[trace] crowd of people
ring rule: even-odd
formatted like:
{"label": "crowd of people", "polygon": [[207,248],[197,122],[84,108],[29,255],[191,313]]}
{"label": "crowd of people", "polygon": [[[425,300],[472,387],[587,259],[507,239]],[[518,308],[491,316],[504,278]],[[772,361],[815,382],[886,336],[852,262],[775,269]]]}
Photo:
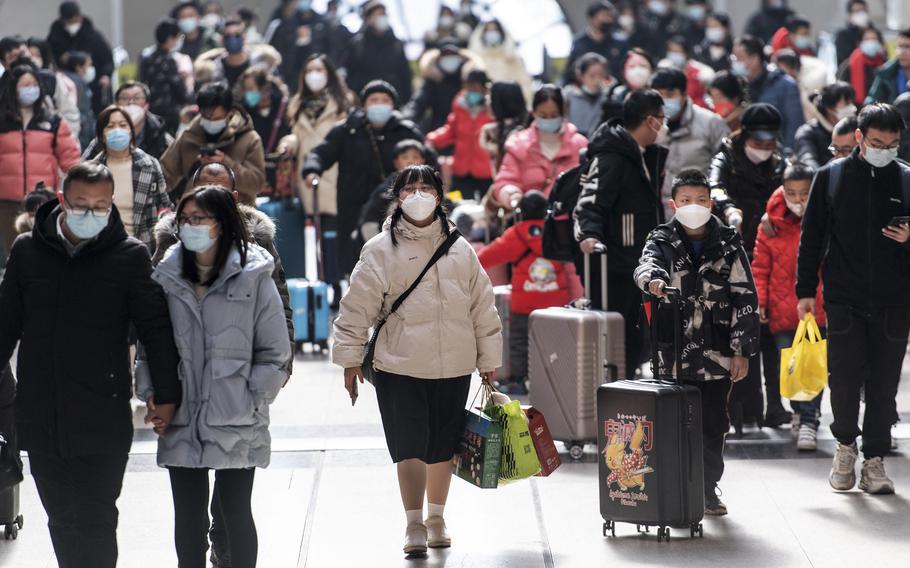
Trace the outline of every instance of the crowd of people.
{"label": "crowd of people", "polygon": [[[780,347],[789,345],[803,316],[810,311],[827,331],[834,433],[838,443],[829,482],[838,491],[854,488],[859,435],[864,459],[859,487],[871,493],[894,492],[883,466],[897,418],[895,398],[910,325],[910,102],[910,29],[898,31],[892,47],[871,20],[866,0],[850,0],[835,39],[836,63],[820,57],[812,23],[780,0],[761,0],[741,36],[709,0],[594,0],[559,77],[530,76],[505,21],[477,15],[471,1],[441,8],[418,61],[410,62],[382,0],[367,0],[358,7],[362,25],[355,33],[342,24],[338,0],[319,14],[309,0],[280,0],[268,21],[246,8],[228,14],[218,1],[183,0],[164,15],[135,64],[135,76],[115,67],[111,45],[76,1],[63,2],[46,38],[0,38],[0,239],[6,259],[0,294],[0,353],[7,362],[18,345],[17,442],[27,452],[61,566],[113,566],[116,561],[116,506],[132,436],[129,405],[133,384],[159,437],[159,464],[169,469],[176,519],[175,545],[181,566],[202,566],[210,543],[213,566],[254,567],[258,544],[250,503],[255,468],[269,463],[268,409],[292,371],[294,336],[287,276],[279,252],[282,227],[255,208],[257,198],[299,198],[305,215],[319,218],[324,280],[335,288],[334,362],[345,368],[345,385],[355,402],[369,330],[381,316],[390,320],[375,343],[376,392],[407,515],[406,553],[452,544],[443,519],[453,448],[473,371],[491,382],[504,354],[511,362],[500,390],[527,393],[528,313],[576,299],[585,275],[593,291],[608,283],[606,306],[595,292],[589,304],[625,316],[626,368],[631,376],[649,358],[641,295],[677,286],[689,303],[682,374],[701,385],[705,413],[706,513],[727,513],[717,494],[728,428],[793,426],[799,450],[816,450],[822,398],[785,407],[779,392]],[[503,353],[492,285],[512,283],[510,338]],[[551,221],[572,227],[556,254],[545,246]],[[584,274],[584,256],[606,249],[608,269]],[[394,301],[427,273],[407,303]],[[863,428],[857,424],[861,397],[867,406]],[[217,471],[211,500],[206,472]]]}

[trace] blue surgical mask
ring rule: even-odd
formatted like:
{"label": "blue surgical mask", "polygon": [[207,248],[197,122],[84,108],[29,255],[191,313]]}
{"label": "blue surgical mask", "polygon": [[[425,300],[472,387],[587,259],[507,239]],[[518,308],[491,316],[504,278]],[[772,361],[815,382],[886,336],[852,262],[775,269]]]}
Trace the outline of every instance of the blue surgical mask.
{"label": "blue surgical mask", "polygon": [[122,151],[128,148],[131,142],[131,135],[129,131],[122,128],[116,128],[106,133],[105,137],[106,141],[106,146],[108,150],[118,151]]}
{"label": "blue surgical mask", "polygon": [[879,55],[882,51],[882,45],[879,41],[872,39],[868,39],[861,42],[859,47],[862,53],[868,57],[875,57]]}
{"label": "blue surgical mask", "polygon": [[311,9],[312,5],[312,0],[298,0],[297,5],[298,10],[303,11],[307,11]]}
{"label": "blue surgical mask", "polygon": [[663,99],[664,103],[664,111],[666,115],[669,119],[673,119],[677,118],[680,113],[682,109],[682,103],[681,98],[677,97],[675,98],[667,98]]}
{"label": "blue surgical mask", "polygon": [[742,61],[734,61],[732,64],[731,70],[733,74],[739,77],[747,78],[749,74],[748,68],[746,66]]}
{"label": "blue surgical mask", "polygon": [[179,237],[184,247],[191,252],[201,253],[206,251],[214,245],[217,240],[210,236],[211,225],[201,225],[195,226],[185,223],[179,228]]}
{"label": "blue surgical mask", "polygon": [[29,107],[35,104],[35,103],[40,97],[40,87],[36,85],[19,88],[17,92],[19,105],[23,107]]}
{"label": "blue surgical mask", "polygon": [[562,116],[557,118],[551,118],[547,119],[541,118],[536,118],[535,123],[538,129],[542,132],[553,134],[558,133],[562,127],[563,121]]}
{"label": "blue surgical mask", "polygon": [[252,108],[256,108],[260,103],[262,99],[262,93],[259,91],[248,91],[244,93],[244,102],[247,107]]}
{"label": "blue surgical mask", "polygon": [[198,24],[198,19],[194,17],[189,17],[178,20],[178,26],[184,34],[188,34],[192,33],[197,30]]}
{"label": "blue surgical mask", "polygon": [[87,214],[80,216],[73,214],[71,209],[67,208],[65,221],[67,226],[76,237],[82,240],[87,240],[95,238],[109,223],[110,213],[102,217],[96,217],[90,210]]}
{"label": "blue surgical mask", "polygon": [[227,127],[227,119],[215,120],[210,120],[202,118],[200,122],[203,129],[209,135],[213,136],[221,134]]}
{"label": "blue surgical mask", "polygon": [[224,46],[226,50],[229,54],[235,54],[239,53],[243,50],[244,44],[244,39],[240,36],[229,36],[224,39]]}
{"label": "blue surgical mask", "polygon": [[366,108],[365,110],[367,118],[371,124],[378,126],[384,125],[388,122],[392,115],[393,109],[391,105],[381,104],[375,104]]}
{"label": "blue surgical mask", "polygon": [[811,48],[812,44],[812,39],[808,36],[799,35],[794,38],[794,45],[799,49],[807,49]]}
{"label": "blue surgical mask", "polygon": [[484,93],[477,92],[473,91],[470,91],[465,94],[465,98],[466,102],[469,106],[474,107],[482,105],[485,101],[485,97]]}

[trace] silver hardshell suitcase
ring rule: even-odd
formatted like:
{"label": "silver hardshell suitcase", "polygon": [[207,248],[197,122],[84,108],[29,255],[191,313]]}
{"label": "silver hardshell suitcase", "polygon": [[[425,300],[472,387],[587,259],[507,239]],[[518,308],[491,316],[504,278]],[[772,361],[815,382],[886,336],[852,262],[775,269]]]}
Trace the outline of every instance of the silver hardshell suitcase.
{"label": "silver hardshell suitcase", "polygon": [[512,289],[511,285],[502,285],[494,287],[495,306],[501,321],[503,345],[502,354],[502,365],[497,369],[494,379],[498,381],[508,381],[512,379],[511,374],[510,341],[511,307]]}
{"label": "silver hardshell suitcase", "polygon": [[[548,308],[531,312],[529,322],[529,363],[530,403],[545,416],[553,438],[565,443],[573,460],[582,458],[585,443],[597,441],[596,393],[600,385],[625,376],[625,329],[623,316],[619,313],[590,310],[587,306],[579,307],[568,306]],[[601,256],[602,283],[602,305],[607,307],[607,260],[604,252]],[[590,301],[590,257],[585,255],[585,299]]]}

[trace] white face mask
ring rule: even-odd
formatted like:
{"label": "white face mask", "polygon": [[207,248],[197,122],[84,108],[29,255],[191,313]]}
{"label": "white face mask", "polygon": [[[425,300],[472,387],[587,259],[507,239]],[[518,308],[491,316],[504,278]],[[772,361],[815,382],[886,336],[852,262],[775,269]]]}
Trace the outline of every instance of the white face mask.
{"label": "white face mask", "polygon": [[424,221],[431,217],[437,208],[437,201],[435,197],[416,191],[402,201],[401,206],[404,213],[411,219],[418,222]]}
{"label": "white face mask", "polygon": [[74,36],[78,34],[82,26],[81,22],[78,23],[68,24],[64,27],[70,36]]}
{"label": "white face mask", "polygon": [[669,126],[665,121],[661,127],[657,134],[657,138],[655,144],[663,146],[667,146],[669,142]]}
{"label": "white face mask", "polygon": [[628,86],[633,89],[639,89],[645,86],[650,78],[651,72],[646,66],[637,66],[631,67],[625,71],[625,76]]}
{"label": "white face mask", "polygon": [[328,79],[326,73],[318,71],[307,72],[305,76],[305,83],[309,89],[315,92],[319,92],[326,87]]}
{"label": "white face mask", "polygon": [[854,26],[861,28],[865,28],[868,26],[870,18],[868,12],[864,11],[859,11],[861,12],[856,12],[850,15],[849,20]]}
{"label": "white face mask", "polygon": [[795,203],[785,199],[786,206],[792,213],[798,217],[802,217],[804,212],[804,205],[801,203]]}
{"label": "white face mask", "polygon": [[618,22],[621,27],[626,30],[631,30],[635,28],[636,20],[634,16],[627,14],[623,14],[618,17]]}
{"label": "white face mask", "polygon": [[836,109],[835,113],[838,120],[839,121],[845,118],[852,117],[856,115],[857,107],[854,105],[849,105]]}
{"label": "white face mask", "polygon": [[135,104],[129,104],[125,109],[127,113],[130,117],[134,124],[141,122],[146,117],[146,112],[144,108]]}
{"label": "white face mask", "polygon": [[726,38],[726,33],[725,28],[715,27],[705,29],[705,35],[708,41],[715,43],[719,43],[723,42]]}
{"label": "white face mask", "polygon": [[775,151],[771,150],[767,150],[757,149],[747,145],[745,147],[745,153],[749,160],[755,164],[760,164],[770,159]]}
{"label": "white face mask", "polygon": [[711,209],[697,204],[692,204],[677,208],[675,214],[675,219],[681,223],[685,227],[691,230],[695,230],[700,228],[706,224],[711,218]]}
{"label": "white face mask", "polygon": [[897,158],[898,154],[897,148],[889,149],[879,149],[873,148],[867,145],[865,149],[864,159],[869,164],[877,168],[882,168],[887,166]]}

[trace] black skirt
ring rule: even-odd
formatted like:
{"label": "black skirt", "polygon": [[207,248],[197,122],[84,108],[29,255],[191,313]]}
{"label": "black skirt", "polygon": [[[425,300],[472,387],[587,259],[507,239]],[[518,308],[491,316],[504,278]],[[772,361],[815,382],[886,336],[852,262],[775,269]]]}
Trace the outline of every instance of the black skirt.
{"label": "black skirt", "polygon": [[385,435],[391,458],[396,463],[408,459],[418,459],[427,464],[441,463],[452,459],[465,423],[465,408],[470,387],[470,375],[455,378],[439,379],[419,379],[378,370],[374,382]]}

